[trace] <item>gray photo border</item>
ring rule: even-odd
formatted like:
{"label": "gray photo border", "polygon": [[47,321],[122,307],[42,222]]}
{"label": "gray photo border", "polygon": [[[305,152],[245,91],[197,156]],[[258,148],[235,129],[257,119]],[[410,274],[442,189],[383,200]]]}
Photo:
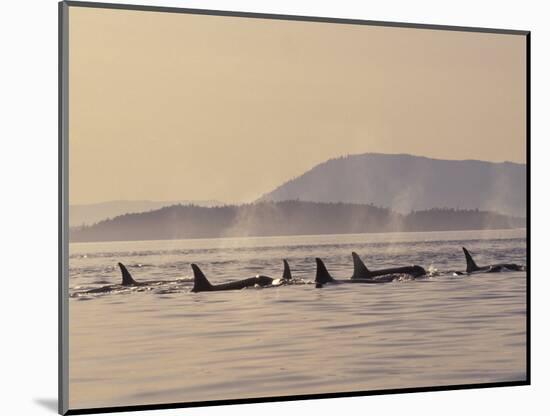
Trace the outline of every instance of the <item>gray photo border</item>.
{"label": "gray photo border", "polygon": [[59,185],[58,192],[59,199],[58,204],[58,266],[59,270],[58,291],[58,412],[65,415],[68,411],[69,385],[69,269],[69,198],[68,194],[69,188],[69,140],[68,136],[69,128],[69,77],[68,73],[69,65],[69,5],[65,2],[59,2],[58,7],[58,23],[59,27],[58,40],[58,131],[59,136],[58,143],[59,150],[58,159],[58,181]]}

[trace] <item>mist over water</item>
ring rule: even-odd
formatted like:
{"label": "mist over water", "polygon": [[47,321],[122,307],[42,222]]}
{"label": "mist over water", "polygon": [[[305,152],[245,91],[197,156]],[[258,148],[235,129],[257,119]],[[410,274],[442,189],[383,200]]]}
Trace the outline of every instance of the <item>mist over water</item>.
{"label": "mist over water", "polygon": [[[305,394],[520,380],[526,376],[526,272],[515,272],[454,276],[451,271],[465,271],[465,262],[461,247],[466,245],[479,265],[502,262],[526,264],[526,230],[472,231],[178,240],[70,244],[70,408],[79,408]],[[335,278],[348,279],[353,271],[351,251],[357,251],[370,269],[417,264],[433,272],[427,279],[394,282],[382,285],[336,285],[317,289],[311,284],[211,293],[190,293],[192,278],[190,263],[197,263],[213,284],[260,275],[281,278],[283,257],[289,261],[293,276],[309,284],[315,277],[315,257],[321,257]],[[171,282],[98,294],[82,294],[86,290],[121,283],[117,261],[126,264],[136,281],[163,279]]]}

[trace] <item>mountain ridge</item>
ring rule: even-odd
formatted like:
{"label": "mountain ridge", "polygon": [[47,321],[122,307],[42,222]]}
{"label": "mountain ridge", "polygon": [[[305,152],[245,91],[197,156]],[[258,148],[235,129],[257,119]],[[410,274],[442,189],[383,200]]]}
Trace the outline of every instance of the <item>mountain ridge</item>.
{"label": "mountain ridge", "polygon": [[122,215],[112,219],[102,221],[92,226],[70,228],[70,242],[148,240],[263,236],[339,234],[359,233],[493,229],[524,228],[526,223],[524,218],[511,217],[492,212],[472,210],[436,209],[412,212],[407,215],[400,214],[388,209],[371,205],[293,201],[272,202],[268,201],[239,205],[229,205],[214,207],[202,207],[191,205],[176,205],[142,213]]}
{"label": "mountain ridge", "polygon": [[162,201],[144,200],[112,200],[95,203],[83,204],[73,204],[69,206],[69,225],[72,227],[84,225],[90,225],[111,218],[130,213],[140,213],[158,209],[163,207],[181,204],[208,206],[224,205],[224,203],[214,200],[201,200],[197,201],[189,200]]}
{"label": "mountain ridge", "polygon": [[360,203],[388,207],[401,213],[406,213],[414,210],[436,208],[478,209],[501,212],[508,215],[519,216],[526,216],[526,164],[508,161],[502,162],[493,162],[470,159],[456,160],[431,158],[406,154],[363,153],[332,158],[316,165],[301,175],[290,180],[261,196],[257,201],[278,201],[298,199],[303,201]]}

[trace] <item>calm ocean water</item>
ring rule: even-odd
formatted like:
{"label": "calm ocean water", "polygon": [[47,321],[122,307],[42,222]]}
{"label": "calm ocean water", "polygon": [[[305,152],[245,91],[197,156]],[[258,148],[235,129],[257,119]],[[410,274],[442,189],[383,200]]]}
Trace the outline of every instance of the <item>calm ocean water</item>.
{"label": "calm ocean water", "polygon": [[[516,272],[455,276],[450,272],[466,268],[461,246],[466,246],[480,265],[501,262],[526,263],[526,230],[482,231],[277,237],[70,244],[70,408],[81,408],[227,399],[521,380],[526,377],[526,272]],[[357,251],[370,269],[418,263],[432,272],[428,279],[395,282],[382,285],[336,285],[317,289],[311,284],[211,293],[190,293],[192,278],[190,263],[198,263],[213,284],[260,274],[281,278],[283,257],[289,261],[294,277],[312,283],[315,275],[315,256],[323,258],[330,272],[337,278],[350,278],[352,271],[351,251]],[[82,291],[120,282],[119,261],[127,265],[136,280],[172,280],[168,283],[95,295],[83,295]]]}

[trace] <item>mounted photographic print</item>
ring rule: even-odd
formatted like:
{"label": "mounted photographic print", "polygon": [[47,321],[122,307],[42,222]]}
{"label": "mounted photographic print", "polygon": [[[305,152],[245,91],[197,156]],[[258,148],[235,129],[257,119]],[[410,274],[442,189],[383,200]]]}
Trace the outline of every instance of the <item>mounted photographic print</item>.
{"label": "mounted photographic print", "polygon": [[149,409],[529,384],[529,32],[505,30],[77,2],[60,2],[60,414]]}

